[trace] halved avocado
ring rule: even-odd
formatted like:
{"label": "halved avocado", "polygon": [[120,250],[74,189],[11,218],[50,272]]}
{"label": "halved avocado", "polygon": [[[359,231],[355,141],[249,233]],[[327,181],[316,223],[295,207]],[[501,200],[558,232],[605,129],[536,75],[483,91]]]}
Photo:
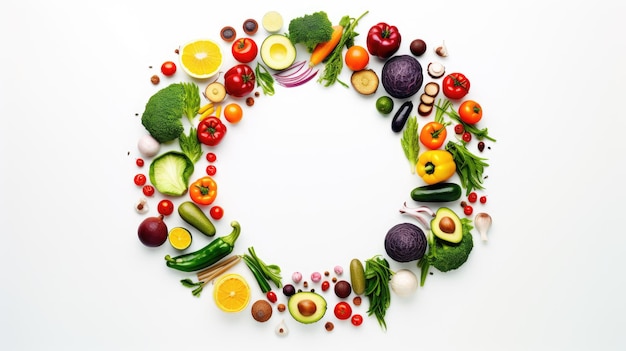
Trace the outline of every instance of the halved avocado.
{"label": "halved avocado", "polygon": [[304,324],[308,324],[316,322],[323,318],[327,309],[327,301],[320,295],[313,292],[298,292],[290,297],[288,304],[288,309],[290,313],[295,320]]}
{"label": "halved avocado", "polygon": [[272,34],[265,39],[261,45],[260,51],[260,55],[264,63],[270,68],[274,70],[283,70],[292,65],[295,61],[297,52],[294,45],[287,36],[280,34]]}
{"label": "halved avocado", "polygon": [[457,214],[452,210],[446,207],[442,207],[437,210],[434,219],[430,222],[431,229],[434,235],[443,240],[452,243],[459,243],[462,239],[463,233],[461,220]]}

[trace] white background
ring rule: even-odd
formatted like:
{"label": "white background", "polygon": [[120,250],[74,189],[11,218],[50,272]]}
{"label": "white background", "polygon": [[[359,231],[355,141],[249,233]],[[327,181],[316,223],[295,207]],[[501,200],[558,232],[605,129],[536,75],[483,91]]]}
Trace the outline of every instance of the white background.
{"label": "white background", "polygon": [[[410,9],[378,1],[297,3],[292,1],[217,3],[208,1],[131,3],[118,1],[93,3],[8,0],[0,13],[1,62],[0,95],[1,224],[0,347],[7,350],[117,350],[236,347],[319,349],[331,347],[340,340],[355,348],[408,347],[447,350],[554,350],[623,349],[624,280],[623,178],[623,132],[626,128],[623,109],[626,50],[623,42],[625,5],[614,1],[526,1],[507,5],[486,1],[443,1],[414,3]],[[136,228],[143,217],[131,210],[140,193],[132,183],[137,138],[143,131],[138,119],[149,96],[167,83],[187,79],[182,72],[154,88],[148,80],[164,60],[175,59],[174,49],[188,40],[204,37],[218,39],[219,29],[227,24],[237,28],[248,17],[259,19],[269,10],[278,10],[287,19],[324,9],[335,22],[343,15],[357,16],[369,9],[358,27],[362,46],[367,28],[380,21],[396,24],[404,35],[402,50],[406,53],[411,39],[421,37],[433,46],[445,39],[450,53],[445,66],[466,73],[472,81],[471,96],[485,107],[484,123],[498,140],[485,155],[489,157],[486,209],[495,220],[487,245],[478,240],[468,263],[457,271],[429,276],[425,286],[409,299],[393,298],[387,317],[388,332],[381,331],[372,316],[359,329],[335,320],[330,310],[325,319],[337,324],[332,334],[323,330],[323,322],[304,327],[286,315],[276,315],[266,324],[255,323],[246,313],[228,315],[216,309],[208,290],[197,300],[177,282],[185,276],[166,268],[162,258],[171,248],[146,249],[136,239]],[[381,241],[388,227],[408,219],[396,211],[420,179],[411,174],[388,120],[375,112],[373,101],[338,85],[328,89],[312,83],[297,89],[278,89],[274,97],[261,97],[216,150],[220,204],[225,208],[226,218],[216,223],[219,235],[230,233],[229,220],[239,220],[243,229],[236,253],[252,245],[263,259],[282,266],[286,280],[296,269],[307,274],[384,253]],[[292,333],[279,339],[272,330],[283,317]],[[256,298],[261,297],[243,264],[236,269],[249,278]],[[416,269],[414,264],[393,264],[394,268]],[[200,161],[196,175],[202,174],[207,161]],[[201,238],[194,241],[195,249],[205,245]],[[262,29],[254,38],[260,42],[264,35]],[[435,58],[431,51],[422,62]],[[366,303],[357,311],[365,315]]]}

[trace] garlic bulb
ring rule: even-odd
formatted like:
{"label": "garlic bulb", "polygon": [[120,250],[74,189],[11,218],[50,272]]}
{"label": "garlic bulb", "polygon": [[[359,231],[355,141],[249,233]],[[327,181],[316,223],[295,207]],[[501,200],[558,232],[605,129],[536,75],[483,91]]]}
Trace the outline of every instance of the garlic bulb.
{"label": "garlic bulb", "polygon": [[492,223],[492,219],[490,215],[486,213],[479,213],[475,216],[474,223],[477,229],[480,234],[482,241],[487,241],[487,233]]}

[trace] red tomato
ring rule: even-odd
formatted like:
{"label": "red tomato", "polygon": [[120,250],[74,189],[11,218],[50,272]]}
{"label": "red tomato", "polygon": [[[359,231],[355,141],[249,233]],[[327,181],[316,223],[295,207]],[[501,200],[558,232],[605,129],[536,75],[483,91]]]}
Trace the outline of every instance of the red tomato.
{"label": "red tomato", "polygon": [[214,176],[215,175],[217,170],[215,166],[213,165],[209,165],[208,167],[207,165],[206,171],[207,175],[212,176]]}
{"label": "red tomato", "polygon": [[338,303],[337,304],[334,309],[334,313],[337,318],[341,320],[345,320],[350,318],[352,314],[352,308],[347,302],[343,301]]}
{"label": "red tomato", "polygon": [[218,206],[212,206],[209,212],[211,217],[216,220],[218,220],[222,218],[224,214],[222,207]]}
{"label": "red tomato", "polygon": [[355,326],[358,326],[362,324],[363,322],[363,317],[359,314],[354,314],[351,319],[351,323]]}
{"label": "red tomato", "polygon": [[174,205],[171,200],[165,199],[159,202],[157,207],[159,214],[166,216],[167,216],[173,213],[174,207]]}
{"label": "red tomato", "polygon": [[443,91],[444,95],[450,99],[460,99],[464,97],[469,92],[470,86],[470,82],[464,74],[460,73],[451,73],[445,77],[442,83],[443,85]]}
{"label": "red tomato", "polygon": [[272,291],[268,291],[270,292],[267,292],[266,296],[269,301],[273,303],[277,302],[277,295]]}
{"label": "red tomato", "polygon": [[231,68],[225,73],[224,80],[225,89],[228,94],[235,97],[242,97],[247,95],[253,91],[255,87],[255,75],[253,69],[249,66],[245,64],[240,64]]}
{"label": "red tomato", "polygon": [[482,116],[482,109],[480,105],[476,102],[472,100],[465,100],[460,106],[458,111],[461,119],[464,123],[469,124],[476,124],[481,120]]}
{"label": "red tomato", "polygon": [[143,174],[136,174],[134,178],[134,182],[137,186],[141,186],[145,185],[145,184],[147,180],[146,176]]}
{"label": "red tomato", "polygon": [[161,67],[161,72],[166,76],[171,76],[175,73],[177,68],[175,63],[171,61],[167,61],[163,63]]}
{"label": "red tomato", "polygon": [[151,185],[144,185],[142,189],[143,192],[145,196],[153,196],[155,192],[155,188]]}
{"label": "red tomato", "polygon": [[210,152],[206,154],[206,158],[208,162],[215,162],[217,159],[216,154],[215,154],[211,152]]}
{"label": "red tomato", "polygon": [[257,45],[253,39],[249,38],[240,38],[233,42],[232,49],[231,49],[233,57],[238,61],[242,63],[247,63],[252,61],[256,58],[258,51]]}

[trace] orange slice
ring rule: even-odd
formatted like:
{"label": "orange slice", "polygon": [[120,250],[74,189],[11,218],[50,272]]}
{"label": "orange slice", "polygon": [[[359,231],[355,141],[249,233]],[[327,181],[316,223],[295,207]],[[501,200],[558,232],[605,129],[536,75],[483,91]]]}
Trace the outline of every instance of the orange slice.
{"label": "orange slice", "polygon": [[249,303],[251,295],[249,285],[243,276],[235,273],[229,273],[217,279],[214,288],[214,300],[218,308],[226,312],[238,312],[244,309]]}
{"label": "orange slice", "polygon": [[205,39],[201,39],[190,42],[184,45],[180,51],[180,59],[183,70],[191,77],[199,79],[204,79],[212,77],[218,72],[221,67],[223,59],[221,50],[218,44],[211,40]]}
{"label": "orange slice", "polygon": [[171,229],[168,235],[168,239],[172,247],[178,250],[185,250],[191,245],[192,241],[192,237],[190,232],[186,229],[182,227],[176,227]]}

